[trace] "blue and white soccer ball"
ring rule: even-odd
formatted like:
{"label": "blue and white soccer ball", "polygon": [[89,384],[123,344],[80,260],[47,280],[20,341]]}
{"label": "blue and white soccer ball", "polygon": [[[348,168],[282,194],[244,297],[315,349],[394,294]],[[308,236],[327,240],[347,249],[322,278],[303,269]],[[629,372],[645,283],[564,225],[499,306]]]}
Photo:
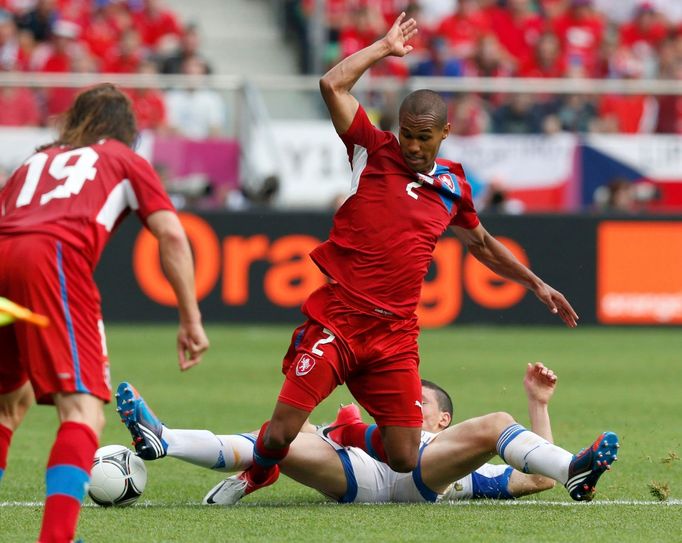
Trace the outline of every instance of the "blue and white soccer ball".
{"label": "blue and white soccer ball", "polygon": [[88,493],[91,499],[97,504],[104,507],[113,506],[128,506],[135,502],[141,495],[145,488],[147,480],[147,472],[143,461],[124,445],[109,445],[100,448],[96,451],[92,467],[90,483]]}

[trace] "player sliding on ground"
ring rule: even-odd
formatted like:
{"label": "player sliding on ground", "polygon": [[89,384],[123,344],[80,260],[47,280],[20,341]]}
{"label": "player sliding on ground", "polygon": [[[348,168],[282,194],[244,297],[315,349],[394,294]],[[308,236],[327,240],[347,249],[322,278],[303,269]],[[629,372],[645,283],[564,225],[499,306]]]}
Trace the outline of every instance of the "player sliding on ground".
{"label": "player sliding on ground", "polygon": [[[359,409],[353,404],[340,409],[337,421],[315,433],[311,425],[295,439],[281,469],[289,477],[339,502],[416,502],[478,498],[509,499],[553,488],[555,479],[565,485],[574,499],[588,501],[592,499],[595,485],[600,476],[616,459],[617,437],[609,432],[601,435],[591,447],[574,456],[553,445],[548,405],[556,386],[556,375],[540,363],[527,366],[524,381],[532,433],[522,429],[507,413],[494,413],[450,426],[453,410],[450,395],[432,382],[423,381],[422,398],[424,413],[420,460],[416,470],[410,473],[398,473],[357,447],[342,447],[334,440],[343,441],[343,434],[361,421]],[[147,460],[168,456],[218,471],[245,470],[251,465],[256,432],[230,435],[216,435],[206,430],[181,430],[168,428],[161,423],[131,384],[120,383],[117,396],[119,414],[131,432],[138,455]],[[229,505],[222,492],[224,480],[211,490],[204,499],[205,504]],[[485,464],[501,449],[510,465]],[[526,464],[522,459],[534,446],[538,449],[530,454]],[[499,436],[499,427],[511,429]]]}
{"label": "player sliding on ground", "polygon": [[[321,78],[319,86],[333,125],[345,145],[352,168],[350,195],[335,215],[329,238],[309,254],[320,270],[333,280],[312,293],[301,308],[308,320],[294,332],[283,366],[285,378],[270,420],[263,423],[254,447],[253,466],[225,484],[233,503],[252,492],[277,481],[279,466],[312,410],[338,386],[345,383],[357,402],[368,411],[378,425],[356,425],[347,444],[363,448],[398,472],[411,472],[418,464],[422,420],[418,343],[419,329],[416,313],[422,285],[439,238],[449,227],[474,257],[495,273],[528,289],[570,327],[576,327],[578,316],[564,296],[533,273],[483,227],[477,215],[462,165],[437,157],[441,143],[450,134],[446,102],[435,92],[423,89],[409,94],[399,107],[399,136],[375,128],[351,91],[358,79],[374,64],[389,56],[406,56],[413,47],[407,42],[417,31],[417,23],[401,13],[384,38],[344,59]],[[506,446],[506,438],[516,438],[514,430],[502,440],[506,456],[516,455],[516,447]],[[494,453],[494,447],[480,445],[483,456]]]}

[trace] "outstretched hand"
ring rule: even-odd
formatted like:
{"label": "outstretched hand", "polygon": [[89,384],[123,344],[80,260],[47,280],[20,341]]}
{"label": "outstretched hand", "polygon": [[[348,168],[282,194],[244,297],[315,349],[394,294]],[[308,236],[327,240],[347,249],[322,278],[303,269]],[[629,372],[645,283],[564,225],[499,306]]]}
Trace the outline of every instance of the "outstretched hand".
{"label": "outstretched hand", "polygon": [[178,362],[181,371],[185,371],[190,368],[200,363],[203,353],[209,348],[209,341],[201,324],[199,323],[181,323],[177,336],[177,342]]}
{"label": "outstretched hand", "polygon": [[534,401],[540,403],[547,404],[551,398],[554,392],[558,378],[552,370],[546,367],[539,361],[534,364],[528,363],[524,380],[524,386],[529,401]]}
{"label": "outstretched hand", "polygon": [[545,283],[542,284],[534,290],[535,295],[549,308],[552,313],[559,315],[566,325],[573,328],[577,326],[577,322],[580,318],[565,297],[557,290]]}
{"label": "outstretched hand", "polygon": [[405,22],[406,13],[402,12],[384,37],[385,42],[389,48],[389,55],[402,57],[408,54],[414,48],[410,45],[405,45],[418,31],[416,22],[412,17]]}

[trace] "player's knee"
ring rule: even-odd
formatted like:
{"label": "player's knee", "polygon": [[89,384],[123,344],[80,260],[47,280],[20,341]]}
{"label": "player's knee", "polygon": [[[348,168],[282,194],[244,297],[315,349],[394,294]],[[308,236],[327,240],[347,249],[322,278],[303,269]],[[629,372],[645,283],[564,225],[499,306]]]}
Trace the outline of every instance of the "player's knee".
{"label": "player's knee", "polygon": [[281,449],[287,447],[295,439],[297,432],[289,429],[285,426],[271,423],[263,437],[264,445],[269,449]]}
{"label": "player's knee", "polygon": [[515,419],[508,413],[504,412],[495,412],[488,415],[488,423],[491,428],[491,432],[498,436],[507,428],[512,425],[516,423]]}
{"label": "player's knee", "polygon": [[494,450],[499,437],[504,430],[515,423],[514,418],[509,414],[505,412],[495,412],[476,419],[471,429],[468,433],[469,439],[483,449],[488,450]]}
{"label": "player's knee", "polygon": [[418,461],[418,452],[413,453],[404,453],[396,455],[388,455],[388,464],[391,469],[397,472],[404,473],[408,473],[412,471],[417,467]]}
{"label": "player's knee", "polygon": [[28,407],[22,408],[21,403],[4,403],[0,404],[0,423],[13,431],[15,431],[21,423]]}

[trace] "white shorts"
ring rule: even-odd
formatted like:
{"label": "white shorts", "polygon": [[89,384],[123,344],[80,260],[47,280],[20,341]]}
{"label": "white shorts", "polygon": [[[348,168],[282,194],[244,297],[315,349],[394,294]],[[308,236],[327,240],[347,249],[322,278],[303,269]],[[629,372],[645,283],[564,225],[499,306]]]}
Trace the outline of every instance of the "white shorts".
{"label": "white shorts", "polygon": [[469,475],[451,484],[443,494],[439,494],[428,488],[421,479],[421,454],[430,440],[422,440],[418,467],[410,473],[400,473],[393,470],[386,464],[375,459],[361,449],[354,447],[343,447],[330,440],[325,439],[336,451],[343,465],[347,481],[347,492],[339,501],[343,503],[417,503],[474,499],[514,499],[507,491],[509,478],[513,469],[507,465],[485,464]]}
{"label": "white shorts", "polygon": [[[370,503],[407,502],[411,503],[432,502],[438,501],[439,495],[425,486],[421,479],[420,467],[409,473],[400,473],[393,470],[386,464],[373,458],[362,449],[354,447],[344,447],[329,439],[323,437],[336,451],[343,465],[347,481],[347,492],[339,501],[343,503]],[[422,433],[422,442],[420,450],[419,461],[421,461],[421,454],[424,448],[435,434]]]}

